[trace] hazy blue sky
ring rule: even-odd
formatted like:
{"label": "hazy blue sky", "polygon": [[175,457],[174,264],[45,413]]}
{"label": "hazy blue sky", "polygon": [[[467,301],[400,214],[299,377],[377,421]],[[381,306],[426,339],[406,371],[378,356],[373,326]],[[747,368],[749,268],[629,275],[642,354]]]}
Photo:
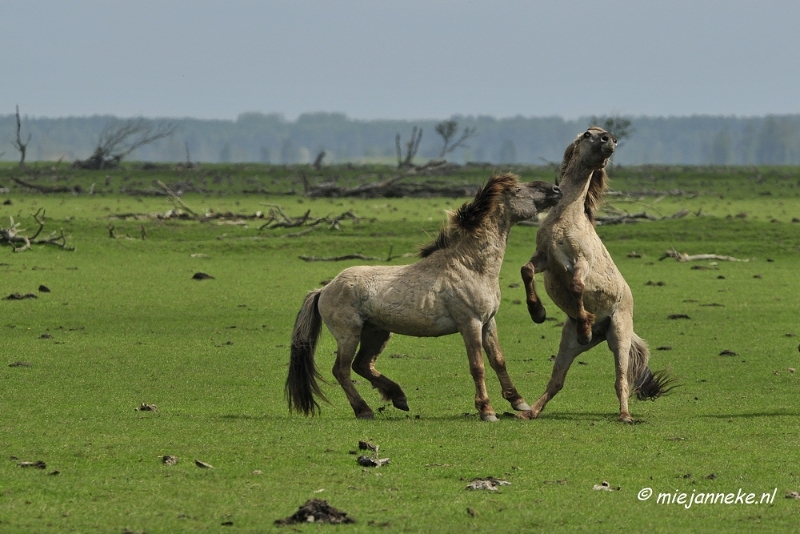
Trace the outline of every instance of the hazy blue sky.
{"label": "hazy blue sky", "polygon": [[559,115],[566,118],[613,113],[658,116],[703,114],[748,115],[800,113],[800,1],[689,0],[649,1],[582,0],[556,1],[335,0],[303,1],[0,0],[0,114],[13,113],[17,103],[23,114],[44,117],[114,114],[119,116],[184,117],[232,119],[243,112],[283,113],[289,120],[304,112],[342,112],[353,118],[445,118],[455,114],[490,115],[498,117]]}

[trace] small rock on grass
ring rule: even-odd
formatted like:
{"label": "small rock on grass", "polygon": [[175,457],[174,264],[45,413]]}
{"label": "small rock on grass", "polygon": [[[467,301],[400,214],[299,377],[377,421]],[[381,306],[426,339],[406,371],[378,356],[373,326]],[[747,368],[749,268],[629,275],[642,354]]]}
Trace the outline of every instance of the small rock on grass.
{"label": "small rock on grass", "polygon": [[164,455],[162,458],[162,462],[166,465],[176,465],[178,462],[178,457],[173,455]]}
{"label": "small rock on grass", "polygon": [[607,481],[602,481],[601,484],[597,484],[593,486],[593,490],[598,491],[618,491],[622,488],[618,487],[614,488],[610,486],[609,482]]}
{"label": "small rock on grass", "polygon": [[203,272],[196,272],[192,277],[192,279],[196,280],[200,280],[215,279],[215,277]]}
{"label": "small rock on grass", "polygon": [[497,491],[499,486],[507,485],[511,485],[511,483],[505,480],[492,477],[485,478],[474,478],[466,487],[467,490],[484,490]]}
{"label": "small rock on grass", "polygon": [[212,465],[202,461],[195,459],[194,461],[196,466],[201,468],[212,469],[214,469]]}

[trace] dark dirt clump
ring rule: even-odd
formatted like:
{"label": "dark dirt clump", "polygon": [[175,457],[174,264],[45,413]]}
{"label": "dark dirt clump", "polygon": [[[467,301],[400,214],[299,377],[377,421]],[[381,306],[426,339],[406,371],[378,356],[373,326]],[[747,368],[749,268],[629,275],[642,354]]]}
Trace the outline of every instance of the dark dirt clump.
{"label": "dark dirt clump", "polygon": [[284,519],[276,520],[275,524],[279,526],[301,523],[310,523],[317,522],[337,524],[344,523],[355,523],[354,519],[347,516],[347,513],[339,510],[328,504],[327,501],[318,499],[310,499],[304,504],[292,515]]}

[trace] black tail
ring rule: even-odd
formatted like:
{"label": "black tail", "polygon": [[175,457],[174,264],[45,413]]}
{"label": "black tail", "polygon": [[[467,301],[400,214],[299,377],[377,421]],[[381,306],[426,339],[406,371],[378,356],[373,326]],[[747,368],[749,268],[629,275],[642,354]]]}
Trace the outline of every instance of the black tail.
{"label": "black tail", "polygon": [[322,392],[317,381],[322,379],[315,366],[314,355],[317,343],[321,332],[322,322],[318,309],[318,301],[321,289],[307,294],[302,307],[297,316],[291,342],[289,369],[285,387],[285,393],[290,411],[301,412],[305,415],[313,415],[319,411],[320,407],[314,396],[327,402],[326,396]]}
{"label": "black tail", "polygon": [[634,390],[639,400],[655,400],[661,396],[666,395],[672,390],[681,385],[676,383],[676,379],[670,373],[667,369],[653,372],[648,368],[646,368],[634,385]]}
{"label": "black tail", "polygon": [[634,333],[632,339],[629,361],[628,376],[629,383],[633,382],[633,390],[639,400],[654,400],[668,393],[678,385],[667,369],[653,372],[648,368],[649,350],[646,343]]}

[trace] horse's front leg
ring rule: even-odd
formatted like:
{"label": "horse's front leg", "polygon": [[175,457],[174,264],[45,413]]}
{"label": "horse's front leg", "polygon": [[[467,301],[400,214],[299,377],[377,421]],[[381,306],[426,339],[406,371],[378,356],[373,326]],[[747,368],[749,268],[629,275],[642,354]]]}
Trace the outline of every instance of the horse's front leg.
{"label": "horse's front leg", "polygon": [[532,257],[530,261],[521,268],[521,275],[526,293],[526,302],[529,313],[533,321],[538,324],[544,322],[546,318],[546,311],[535,290],[534,275],[537,272],[544,272],[547,268],[547,260],[546,255],[537,251]]}
{"label": "horse's front leg", "polygon": [[580,258],[576,261],[573,276],[573,281],[570,290],[575,303],[576,315],[576,323],[577,341],[582,345],[586,345],[590,343],[592,339],[592,328],[594,324],[595,318],[594,314],[585,310],[583,299],[585,288],[584,280],[588,274],[588,265],[585,260]]}
{"label": "horse's front leg", "polygon": [[487,421],[494,422],[498,420],[494,410],[491,406],[485,384],[485,370],[483,361],[482,338],[482,325],[478,320],[473,320],[467,325],[461,328],[461,333],[464,340],[469,361],[470,372],[473,378],[475,385],[475,405],[479,413],[482,420]]}
{"label": "horse's front leg", "polygon": [[507,372],[504,358],[500,348],[495,319],[493,317],[483,328],[483,347],[488,356],[490,364],[497,375],[501,385],[503,397],[510,402],[513,408],[518,411],[529,411],[530,407],[523,397],[518,393],[511,380]]}

